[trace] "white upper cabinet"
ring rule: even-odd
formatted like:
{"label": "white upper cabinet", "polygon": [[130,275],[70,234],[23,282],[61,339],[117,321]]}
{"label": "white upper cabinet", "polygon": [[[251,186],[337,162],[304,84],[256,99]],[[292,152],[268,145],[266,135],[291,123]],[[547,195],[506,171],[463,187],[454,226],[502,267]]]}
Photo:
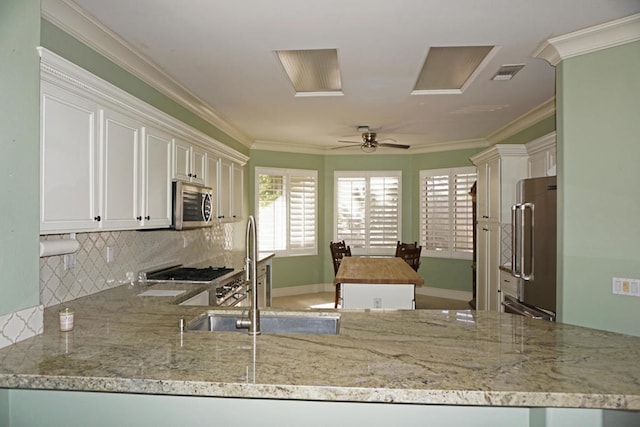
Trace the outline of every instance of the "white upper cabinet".
{"label": "white upper cabinet", "polygon": [[551,133],[526,144],[527,151],[529,155],[528,164],[528,177],[532,178],[556,175],[556,132]]}
{"label": "white upper cabinet", "polygon": [[83,231],[96,228],[99,217],[98,208],[99,179],[97,131],[97,122],[98,108],[96,103],[70,92],[54,86],[47,82],[42,82],[41,89],[40,184],[40,232],[53,232],[71,230]]}
{"label": "white upper cabinet", "polygon": [[175,139],[174,144],[174,164],[173,179],[195,183],[203,185],[205,181],[206,159],[206,154],[205,150],[179,139]]}
{"label": "white upper cabinet", "polygon": [[[40,213],[40,230],[41,234],[149,228],[168,228],[171,224],[171,180],[176,179],[204,185],[205,181],[219,194],[221,187],[225,192],[225,220],[234,221],[242,211],[242,166],[248,158],[128,94],[45,49],[40,48],[41,60]],[[224,158],[226,175],[220,170]]]}
{"label": "white upper cabinet", "polygon": [[516,187],[519,180],[527,177],[527,151],[524,145],[518,144],[498,144],[472,157],[471,161],[478,167],[477,205],[478,213],[478,221],[503,222],[510,222],[511,206],[516,202]]}
{"label": "white upper cabinet", "polygon": [[217,217],[220,222],[229,222],[240,221],[243,216],[243,181],[244,171],[242,166],[227,159],[220,159],[218,166],[218,213]]}
{"label": "white upper cabinet", "polygon": [[141,198],[139,193],[140,185],[139,155],[142,125],[136,120],[117,112],[106,109],[101,112],[101,134],[102,162],[104,170],[102,190],[101,207],[102,217],[100,227],[107,229],[128,229],[137,228],[139,224],[138,216],[141,209],[140,204]]}
{"label": "white upper cabinet", "polygon": [[143,227],[155,228],[170,227],[172,218],[171,193],[171,152],[173,139],[169,134],[150,126],[145,126],[143,130],[142,161],[142,172],[141,189],[142,209],[139,214],[138,219]]}

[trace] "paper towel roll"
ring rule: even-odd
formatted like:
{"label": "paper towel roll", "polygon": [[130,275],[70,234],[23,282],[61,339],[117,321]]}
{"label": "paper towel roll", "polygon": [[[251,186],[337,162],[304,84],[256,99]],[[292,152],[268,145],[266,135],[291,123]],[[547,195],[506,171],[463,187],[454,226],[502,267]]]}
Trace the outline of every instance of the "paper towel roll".
{"label": "paper towel roll", "polygon": [[79,249],[80,245],[78,241],[74,239],[61,239],[59,240],[49,240],[40,242],[40,257],[42,257],[67,254],[75,252]]}

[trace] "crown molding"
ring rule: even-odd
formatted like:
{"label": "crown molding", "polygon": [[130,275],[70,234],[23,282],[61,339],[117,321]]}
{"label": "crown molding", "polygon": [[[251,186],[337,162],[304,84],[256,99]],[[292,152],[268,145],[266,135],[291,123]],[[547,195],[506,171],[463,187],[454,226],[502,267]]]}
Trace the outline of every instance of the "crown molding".
{"label": "crown molding", "polygon": [[502,158],[509,157],[514,157],[521,158],[528,155],[526,147],[524,144],[496,144],[482,152],[470,157],[470,160],[476,165],[479,163],[483,163],[498,157]]}
{"label": "crown molding", "polygon": [[546,41],[533,53],[533,57],[543,59],[550,63],[552,66],[556,66],[560,61],[580,55],[594,52],[605,49],[640,40],[640,14],[636,14],[564,35],[552,38]]}
{"label": "crown molding", "polygon": [[492,133],[486,138],[489,144],[490,145],[494,145],[524,130],[549,117],[555,115],[556,111],[555,106],[555,97],[552,98],[521,116],[517,118],[502,128]]}
{"label": "crown molding", "polygon": [[[251,146],[251,150],[258,150],[319,155],[363,155],[363,152],[359,149],[359,145],[354,145],[351,150],[346,146],[342,149],[337,150],[332,147],[309,146],[271,141],[262,141],[258,140]],[[472,139],[474,140],[452,141],[414,146],[407,150],[399,150],[391,148],[380,147],[374,152],[365,154],[384,154],[409,155],[448,151],[452,151],[475,148],[486,148],[490,144],[484,139]]]}
{"label": "crown molding", "polygon": [[78,94],[99,104],[130,113],[135,113],[136,117],[177,137],[182,138],[198,145],[203,149],[244,165],[250,159],[245,155],[162,111],[152,106],[62,57],[42,47],[37,47],[40,57],[41,82],[42,81]]}
{"label": "crown molding", "polygon": [[155,64],[139,52],[131,45],[86,12],[70,1],[64,0],[41,0],[41,16],[105,57],[109,60],[191,111],[198,116],[247,147],[251,146],[252,140],[240,130],[226,121],[209,105],[163,71]]}

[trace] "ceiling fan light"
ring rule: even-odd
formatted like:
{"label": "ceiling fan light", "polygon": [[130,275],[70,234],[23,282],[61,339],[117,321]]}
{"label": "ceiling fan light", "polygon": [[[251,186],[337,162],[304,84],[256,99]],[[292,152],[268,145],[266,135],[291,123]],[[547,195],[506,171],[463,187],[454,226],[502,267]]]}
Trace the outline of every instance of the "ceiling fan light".
{"label": "ceiling fan light", "polygon": [[375,151],[376,150],[376,146],[371,144],[366,144],[366,143],[361,145],[361,149],[366,153],[371,153]]}

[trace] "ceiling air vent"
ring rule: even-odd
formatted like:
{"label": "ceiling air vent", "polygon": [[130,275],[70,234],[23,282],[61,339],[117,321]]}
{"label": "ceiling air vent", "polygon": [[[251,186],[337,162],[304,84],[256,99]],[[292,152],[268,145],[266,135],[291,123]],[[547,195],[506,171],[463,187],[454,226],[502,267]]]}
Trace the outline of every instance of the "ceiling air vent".
{"label": "ceiling air vent", "polygon": [[494,76],[493,75],[492,80],[497,81],[511,80],[524,66],[524,64],[512,64],[506,65],[501,66]]}

